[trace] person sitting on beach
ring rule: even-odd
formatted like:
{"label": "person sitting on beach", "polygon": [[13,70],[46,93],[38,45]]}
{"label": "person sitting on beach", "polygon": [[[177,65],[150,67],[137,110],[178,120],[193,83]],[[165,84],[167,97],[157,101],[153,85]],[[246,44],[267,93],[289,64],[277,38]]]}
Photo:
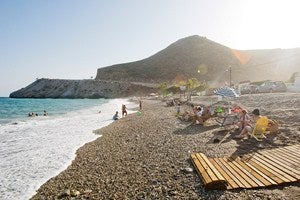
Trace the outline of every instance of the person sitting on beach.
{"label": "person sitting on beach", "polygon": [[[253,131],[255,124],[257,121],[257,120],[261,118],[261,116],[259,110],[260,109],[254,109],[252,112],[253,115],[252,120],[250,122],[246,124],[246,125],[241,131],[239,135],[234,138],[239,139],[240,139],[244,138],[247,134],[251,134]],[[252,121],[252,123],[250,123],[251,122]]]}
{"label": "person sitting on beach", "polygon": [[198,110],[197,114],[194,117],[192,125],[193,123],[193,125],[196,124],[197,120],[201,126],[202,125],[203,125],[205,121],[207,121],[211,116],[210,111],[208,107],[203,108],[199,107]]}
{"label": "person sitting on beach", "polygon": [[248,115],[246,110],[243,109],[241,112],[241,115],[238,123],[237,124],[238,127],[241,132],[248,123],[249,123],[250,119],[249,115]]}
{"label": "person sitting on beach", "polygon": [[118,112],[117,110],[114,116],[113,115],[113,120],[118,120],[119,119]]}
{"label": "person sitting on beach", "polygon": [[127,109],[126,111],[127,107],[123,104],[122,105],[122,117],[124,117],[124,115],[127,116]]}

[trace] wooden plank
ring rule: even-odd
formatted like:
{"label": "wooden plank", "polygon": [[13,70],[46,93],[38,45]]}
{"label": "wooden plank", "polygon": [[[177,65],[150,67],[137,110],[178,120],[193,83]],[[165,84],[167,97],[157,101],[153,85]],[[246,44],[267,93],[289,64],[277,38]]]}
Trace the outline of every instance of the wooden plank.
{"label": "wooden plank", "polygon": [[248,164],[249,164],[257,169],[265,175],[273,180],[278,184],[284,183],[285,181],[281,179],[281,178],[274,174],[273,173],[269,168],[264,166],[259,163],[255,162],[251,159],[248,160],[244,162],[249,166]]}
{"label": "wooden plank", "polygon": [[282,149],[277,149],[272,152],[275,152],[283,156],[284,156],[295,163],[296,163],[300,164],[300,159],[294,155],[287,151]]}
{"label": "wooden plank", "polygon": [[294,156],[298,158],[300,158],[300,154],[299,150],[296,150],[292,148],[284,148],[286,147],[282,148],[281,149],[286,151],[293,155]]}
{"label": "wooden plank", "polygon": [[238,186],[228,175],[218,164],[213,158],[210,158],[209,160],[216,168],[222,175],[225,179],[227,182],[228,183],[227,188],[228,189],[238,188]]}
{"label": "wooden plank", "polygon": [[218,171],[214,166],[208,159],[204,154],[200,153],[199,155],[201,156],[206,163],[216,176],[218,180],[224,180],[225,182],[225,179]]}
{"label": "wooden plank", "polygon": [[[200,155],[201,154],[196,154],[192,156],[193,161],[198,169],[197,171],[203,182],[205,187],[209,189],[226,189],[227,187],[227,183],[225,179],[221,180],[217,179],[216,177],[207,164]],[[212,165],[211,162],[210,165]]]}
{"label": "wooden plank", "polygon": [[197,154],[192,154],[191,156],[196,169],[198,172],[198,173],[204,184],[205,186],[205,184],[210,182],[212,181],[211,179],[206,172],[206,171],[199,161],[196,155]]}
{"label": "wooden plank", "polygon": [[231,163],[233,168],[234,166],[241,177],[242,176],[244,180],[248,182],[251,186],[252,187],[259,187],[259,184],[256,183],[257,180],[260,184],[262,184],[261,182],[256,179],[256,178],[240,165],[238,163],[236,160],[229,158],[227,158],[227,162],[228,161],[230,165]]}
{"label": "wooden plank", "polygon": [[[262,172],[263,170],[256,166],[248,162],[242,162],[246,165],[261,176],[269,182],[272,184],[270,185],[277,185],[278,183],[276,182],[264,173]],[[262,181],[263,181],[263,179],[259,179]]]}
{"label": "wooden plank", "polygon": [[288,158],[284,156],[281,154],[279,154],[275,152],[261,152],[260,154],[267,156],[269,156],[273,159],[277,161],[282,163],[283,165],[298,171],[299,173],[300,171],[300,167],[299,170],[295,168],[300,165],[299,164],[294,162]]}
{"label": "wooden plank", "polygon": [[289,153],[290,154],[291,154],[296,157],[299,157],[300,153],[299,150],[294,149],[294,147],[289,147],[291,148],[285,147],[281,147],[283,148],[278,148],[279,150],[283,150]]}
{"label": "wooden plank", "polygon": [[235,182],[237,186],[236,188],[243,187],[243,185],[232,173],[223,163],[221,159],[220,161],[220,158],[216,158],[214,159],[219,166],[226,172],[231,179]]}
{"label": "wooden plank", "polygon": [[280,162],[275,162],[277,161],[269,158],[271,157],[267,157],[259,154],[255,154],[255,156],[259,159],[263,160],[267,163],[273,166],[279,170],[277,171],[281,171],[283,173],[280,173],[286,177],[287,178],[291,180],[289,181],[295,181],[300,178],[300,176],[296,173],[293,172],[293,170],[294,169],[290,170],[288,168],[281,165]]}
{"label": "wooden plank", "polygon": [[234,166],[230,165],[232,164],[225,159],[227,158],[220,158],[220,161],[224,164],[226,168],[232,172],[232,173],[241,184],[237,184],[241,187],[244,188],[251,188],[252,186],[239,174],[239,170]]}
{"label": "wooden plank", "polygon": [[208,174],[212,181],[218,181],[218,179],[214,173],[212,171],[207,164],[203,159],[201,156],[201,154],[196,154],[196,156],[201,164],[205,170],[206,173]]}
{"label": "wooden plank", "polygon": [[259,158],[258,158],[255,154],[252,158],[253,161],[264,167],[268,169],[268,171],[269,171],[281,179],[285,182],[295,181],[295,178],[294,178],[287,174],[283,172],[277,168],[265,161]]}
{"label": "wooden plank", "polygon": [[269,153],[260,154],[263,156],[268,157],[273,161],[271,162],[273,162],[281,166],[289,173],[289,172],[294,173],[289,175],[293,175],[295,178],[300,179],[300,171],[293,168],[288,165],[287,166],[287,162],[281,159],[280,159],[273,155]]}
{"label": "wooden plank", "polygon": [[295,162],[299,162],[299,157],[292,154],[287,150],[285,150],[282,148],[276,148],[278,149],[274,149],[266,152],[269,152],[276,153],[285,157],[294,161]]}
{"label": "wooden plank", "polygon": [[284,147],[284,148],[295,151],[296,152],[300,153],[300,145],[290,145],[292,146],[288,146]]}
{"label": "wooden plank", "polygon": [[262,151],[264,152],[260,152],[260,154],[265,155],[270,155],[280,161],[282,160],[285,164],[293,168],[294,168],[300,164],[294,162],[287,157],[277,152],[271,151]]}
{"label": "wooden plank", "polygon": [[300,161],[299,158],[295,158],[288,154],[289,153],[278,151],[274,152],[270,152],[273,154],[276,154],[280,157],[282,157],[286,159],[291,163],[295,164],[296,165],[300,165]]}
{"label": "wooden plank", "polygon": [[267,186],[269,186],[273,184],[270,182],[261,175],[255,170],[251,168],[243,162],[239,159],[241,158],[237,158],[236,161],[236,162],[246,170],[253,176],[257,179],[253,179],[260,187]]}
{"label": "wooden plank", "polygon": [[261,187],[280,184],[286,182],[294,182],[300,179],[300,145],[293,145],[285,147],[262,151],[252,154],[245,155],[235,158],[212,158],[208,159],[203,153],[193,154],[191,156],[194,166],[206,188],[215,189],[224,189],[247,188]]}

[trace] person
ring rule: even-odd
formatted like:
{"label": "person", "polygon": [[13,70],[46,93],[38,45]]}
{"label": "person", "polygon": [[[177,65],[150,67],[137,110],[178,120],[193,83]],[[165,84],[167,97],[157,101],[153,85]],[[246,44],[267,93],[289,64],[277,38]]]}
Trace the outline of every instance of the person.
{"label": "person", "polygon": [[181,106],[180,103],[178,103],[176,109],[176,116],[179,116],[180,114],[181,107],[179,106]]}
{"label": "person", "polygon": [[43,116],[48,116],[48,112],[47,114],[46,110],[44,110]]}
{"label": "person", "polygon": [[196,113],[193,117],[193,121],[192,124],[195,125],[198,120],[199,124],[203,125],[204,121],[202,117],[204,113],[204,109],[199,106],[197,106],[196,109]]}
{"label": "person", "polygon": [[203,111],[200,117],[199,116],[197,120],[198,120],[200,125],[204,125],[205,120],[206,121],[211,117],[210,110],[208,107],[206,107],[202,109]]}
{"label": "person", "polygon": [[178,116],[179,118],[185,121],[190,121],[194,119],[192,118],[196,115],[197,111],[196,108],[192,103],[191,105],[192,111],[186,111],[182,114]]}
{"label": "person", "polygon": [[250,118],[248,114],[247,115],[247,111],[243,109],[241,112],[241,115],[238,123],[237,124],[238,127],[241,132],[245,126],[250,122]]}
{"label": "person", "polygon": [[118,112],[117,110],[114,116],[113,115],[113,120],[118,120],[119,119]]}
{"label": "person", "polygon": [[124,117],[124,115],[127,116],[127,110],[125,109],[127,109],[125,105],[123,103],[122,105],[122,117]]}
{"label": "person", "polygon": [[[255,125],[256,121],[261,118],[260,112],[259,109],[254,109],[252,112],[252,119],[241,131],[239,135],[234,138],[239,139],[240,139],[244,138],[247,134],[251,134]],[[249,123],[251,122],[252,120],[252,123]]]}
{"label": "person", "polygon": [[142,101],[143,100],[139,99],[139,110],[142,110]]}

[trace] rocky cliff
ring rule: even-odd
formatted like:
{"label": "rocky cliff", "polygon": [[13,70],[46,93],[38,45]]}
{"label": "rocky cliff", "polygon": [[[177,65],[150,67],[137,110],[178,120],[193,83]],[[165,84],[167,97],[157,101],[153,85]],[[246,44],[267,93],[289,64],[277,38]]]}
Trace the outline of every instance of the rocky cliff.
{"label": "rocky cliff", "polygon": [[150,93],[155,92],[155,88],[153,87],[125,82],[110,81],[88,80],[73,80],[51,79],[39,79],[34,82],[26,87],[12,93],[10,95],[11,98],[115,98],[131,96],[135,95],[137,96]]}

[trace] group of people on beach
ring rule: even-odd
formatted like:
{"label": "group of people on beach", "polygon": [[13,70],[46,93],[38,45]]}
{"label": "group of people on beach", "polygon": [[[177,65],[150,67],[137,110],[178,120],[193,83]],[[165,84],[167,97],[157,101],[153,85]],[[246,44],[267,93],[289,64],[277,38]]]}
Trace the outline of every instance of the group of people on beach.
{"label": "group of people on beach", "polygon": [[[241,139],[247,136],[251,135],[251,134],[253,131],[258,120],[262,118],[264,116],[261,116],[259,109],[255,109],[251,112],[251,116],[249,116],[246,110],[242,110],[240,120],[237,124],[240,132],[235,138],[237,139]],[[272,119],[268,119],[268,121],[266,129],[268,131],[270,131],[270,133],[279,131],[278,130],[279,122],[276,120]]]}
{"label": "group of people on beach", "polygon": [[[122,112],[122,117],[126,117],[128,113],[127,112],[127,108],[125,104],[122,104],[121,110]],[[119,113],[117,110],[116,112],[113,116],[113,120],[117,120],[120,119],[119,114]],[[140,98],[139,103],[139,109],[141,112],[142,108],[142,101]]]}
{"label": "group of people on beach", "polygon": [[[122,109],[122,117],[128,116],[127,115],[127,108],[125,104],[122,104],[121,111]],[[117,110],[113,117],[113,120],[118,120],[120,118],[118,114],[118,112]]]}
{"label": "group of people on beach", "polygon": [[[28,117],[32,117],[39,116],[38,113],[31,112],[33,113],[28,113]],[[48,114],[45,109],[42,115],[44,116],[48,116]]]}
{"label": "group of people on beach", "polygon": [[[253,131],[257,121],[262,118],[259,109],[255,109],[250,113],[252,114],[248,114],[247,110],[240,107],[232,107],[234,108],[230,108],[230,112],[226,115],[234,114],[237,120],[232,121],[230,124],[239,129],[239,134],[234,138],[238,139],[241,139],[251,134]],[[176,109],[176,116],[181,119],[185,121],[192,121],[192,125],[198,124],[203,125],[209,119],[218,115],[219,110],[214,110],[209,106],[200,105],[196,106],[192,105],[192,111],[186,111],[183,113],[181,113],[181,107],[180,103],[178,103]],[[274,132],[278,131],[278,122],[275,120],[270,120],[269,118],[268,123],[267,130]],[[220,124],[224,125],[225,120],[227,120],[227,116],[225,116],[223,122]]]}
{"label": "group of people on beach", "polygon": [[192,121],[192,125],[198,124],[203,125],[204,125],[204,122],[208,120],[211,116],[210,108],[205,106],[197,106],[191,105],[192,109],[192,111],[186,111],[182,114],[180,114],[180,104],[178,104],[177,107],[177,116],[185,121]]}

